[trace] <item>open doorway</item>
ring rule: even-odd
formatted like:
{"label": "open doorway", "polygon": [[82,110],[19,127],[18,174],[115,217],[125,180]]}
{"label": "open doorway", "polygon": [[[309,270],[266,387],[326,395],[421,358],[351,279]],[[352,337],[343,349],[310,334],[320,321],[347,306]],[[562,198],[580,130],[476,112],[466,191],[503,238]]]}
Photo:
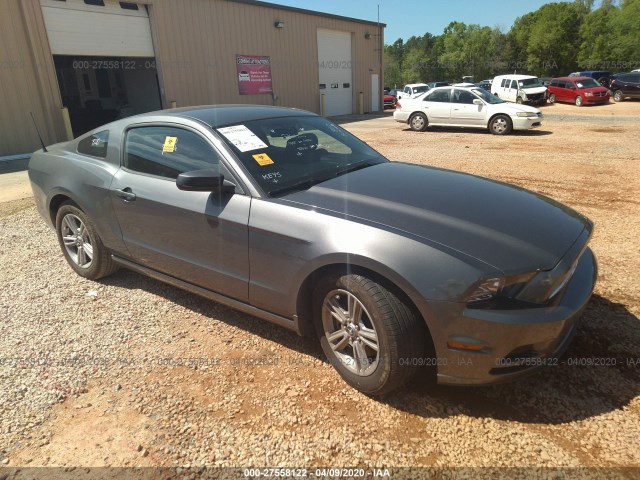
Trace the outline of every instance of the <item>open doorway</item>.
{"label": "open doorway", "polygon": [[74,138],[94,128],[117,119],[137,114],[161,109],[161,100],[156,67],[154,58],[126,57],[109,57],[53,55],[63,105],[68,107]]}

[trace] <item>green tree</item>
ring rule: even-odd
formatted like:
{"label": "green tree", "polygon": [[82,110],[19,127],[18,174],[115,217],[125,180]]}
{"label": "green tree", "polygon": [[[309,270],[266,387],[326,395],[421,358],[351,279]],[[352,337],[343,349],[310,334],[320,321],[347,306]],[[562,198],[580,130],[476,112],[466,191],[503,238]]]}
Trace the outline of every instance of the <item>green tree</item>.
{"label": "green tree", "polygon": [[580,29],[581,43],[578,58],[579,69],[584,70],[592,70],[609,69],[611,61],[613,60],[612,56],[616,54],[617,44],[616,36],[612,35],[615,26],[619,21],[619,9],[610,2],[608,4],[604,4],[599,8],[589,13],[586,17]]}
{"label": "green tree", "polygon": [[615,17],[613,32],[613,37],[616,42],[616,46],[612,48],[612,57],[619,62],[617,66],[619,70],[628,70],[640,67],[640,0],[623,0],[620,6],[619,14]]}

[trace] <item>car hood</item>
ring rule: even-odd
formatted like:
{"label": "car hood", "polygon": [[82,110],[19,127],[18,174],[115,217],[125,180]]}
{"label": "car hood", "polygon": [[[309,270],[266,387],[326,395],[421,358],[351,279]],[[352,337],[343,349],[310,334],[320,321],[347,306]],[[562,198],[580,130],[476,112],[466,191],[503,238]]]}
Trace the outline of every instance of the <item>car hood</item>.
{"label": "car hood", "polygon": [[542,112],[540,110],[534,107],[527,105],[523,104],[519,104],[507,102],[495,104],[494,103],[493,107],[503,112],[511,115],[515,115],[519,112],[532,112],[537,114]]}
{"label": "car hood", "polygon": [[521,89],[527,94],[535,94],[544,93],[547,89],[548,88],[541,86],[543,87],[525,87]]}
{"label": "car hood", "polygon": [[580,92],[599,93],[609,92],[607,88],[602,86],[598,86],[600,87],[593,87],[583,88],[579,89]]}
{"label": "car hood", "polygon": [[307,190],[293,193],[281,198],[287,202],[294,202],[298,206],[401,232],[422,239],[428,243],[447,247],[479,260],[507,274],[553,268],[572,245],[586,227],[590,228],[590,222],[573,210],[550,199],[526,190],[498,182],[467,174],[411,164],[390,162],[355,171],[321,183]]}

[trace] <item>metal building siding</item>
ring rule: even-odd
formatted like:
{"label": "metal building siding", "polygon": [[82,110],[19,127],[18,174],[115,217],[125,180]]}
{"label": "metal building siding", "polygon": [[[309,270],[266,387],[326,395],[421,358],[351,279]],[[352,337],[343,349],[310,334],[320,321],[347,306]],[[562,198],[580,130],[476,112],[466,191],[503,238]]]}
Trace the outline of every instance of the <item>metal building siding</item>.
{"label": "metal building siding", "polygon": [[[178,106],[218,103],[251,103],[272,104],[271,94],[239,96],[235,63],[235,54],[271,56],[273,88],[278,98],[274,104],[320,112],[317,35],[318,28],[351,32],[353,41],[354,85],[353,109],[357,110],[358,92],[363,92],[364,111],[371,110],[371,73],[380,73],[379,49],[381,44],[376,25],[320,16],[287,10],[226,0],[151,0],[151,25],[156,35],[156,57],[160,65],[164,97],[167,102],[176,101]],[[278,29],[273,26],[276,20],[284,21],[284,28]],[[371,39],[365,39],[365,33],[371,33]]]}
{"label": "metal building siding", "polygon": [[61,103],[53,61],[50,53],[39,0],[2,0],[0,10],[0,103],[3,109],[0,118],[0,156],[33,152],[40,146],[29,112],[33,113],[46,143],[51,144],[65,139],[64,127],[60,111]]}

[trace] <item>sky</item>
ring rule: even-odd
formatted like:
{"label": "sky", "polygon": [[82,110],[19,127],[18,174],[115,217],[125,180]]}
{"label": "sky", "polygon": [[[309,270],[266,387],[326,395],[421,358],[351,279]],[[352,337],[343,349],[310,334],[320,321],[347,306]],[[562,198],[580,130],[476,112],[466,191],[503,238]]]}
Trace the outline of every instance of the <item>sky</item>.
{"label": "sky", "polygon": [[474,0],[332,0],[267,0],[267,2],[366,20],[377,21],[377,6],[380,5],[380,22],[387,24],[385,31],[385,43],[390,44],[399,38],[406,40],[412,36],[421,36],[428,32],[439,36],[451,21],[459,21],[469,24],[478,24],[482,26],[499,27],[506,32],[510,29],[516,18],[536,10],[550,1],[538,0],[510,0],[502,2],[480,2]]}

